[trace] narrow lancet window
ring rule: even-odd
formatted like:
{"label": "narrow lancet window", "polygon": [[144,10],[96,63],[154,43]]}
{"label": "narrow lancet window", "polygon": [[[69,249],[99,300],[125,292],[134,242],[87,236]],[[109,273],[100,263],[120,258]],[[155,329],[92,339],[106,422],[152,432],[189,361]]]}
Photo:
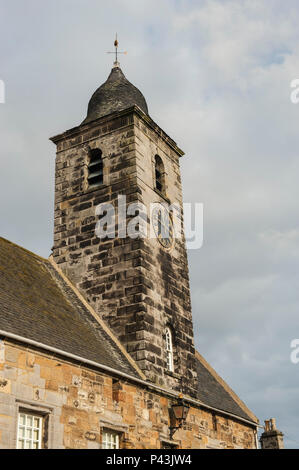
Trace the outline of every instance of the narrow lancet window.
{"label": "narrow lancet window", "polygon": [[173,347],[172,334],[169,328],[166,328],[165,335],[166,349],[167,369],[171,372],[175,371],[174,370],[173,357]]}

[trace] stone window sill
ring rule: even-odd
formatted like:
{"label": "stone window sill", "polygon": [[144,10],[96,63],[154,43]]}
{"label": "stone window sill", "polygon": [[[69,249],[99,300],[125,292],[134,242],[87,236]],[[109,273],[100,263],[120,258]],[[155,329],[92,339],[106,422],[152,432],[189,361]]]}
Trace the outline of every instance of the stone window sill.
{"label": "stone window sill", "polygon": [[181,377],[180,375],[174,372],[167,370],[165,370],[165,374],[177,379],[180,379]]}

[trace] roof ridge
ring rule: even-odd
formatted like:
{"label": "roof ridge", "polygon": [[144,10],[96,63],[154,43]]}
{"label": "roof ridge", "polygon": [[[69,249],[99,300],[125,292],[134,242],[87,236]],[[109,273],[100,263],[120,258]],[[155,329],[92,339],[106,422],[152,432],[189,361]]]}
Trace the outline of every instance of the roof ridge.
{"label": "roof ridge", "polygon": [[142,379],[145,380],[147,379],[137,364],[118,339],[107,325],[97,313],[86,300],[80,292],[72,283],[55,262],[52,255],[45,261],[51,264],[51,265],[62,279],[73,292],[83,305],[89,312],[97,322],[117,348],[125,357],[129,363],[137,372]]}
{"label": "roof ridge", "polygon": [[204,358],[196,349],[195,354],[196,357],[210,373],[214,378],[224,389],[239,406],[251,419],[259,424],[259,420],[239,397],[231,388]]}
{"label": "roof ridge", "polygon": [[37,259],[44,262],[47,261],[47,258],[45,258],[25,248],[20,245],[9,240],[1,236],[0,237],[0,241],[2,241],[19,249],[23,251]]}

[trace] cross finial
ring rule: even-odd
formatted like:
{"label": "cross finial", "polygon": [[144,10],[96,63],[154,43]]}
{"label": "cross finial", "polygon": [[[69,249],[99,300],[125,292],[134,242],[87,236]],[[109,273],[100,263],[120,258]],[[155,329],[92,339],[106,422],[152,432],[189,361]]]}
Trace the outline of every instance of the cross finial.
{"label": "cross finial", "polygon": [[115,67],[119,67],[120,63],[119,65],[118,58],[118,54],[127,54],[127,51],[118,51],[119,42],[118,41],[117,34],[116,32],[116,37],[114,43],[115,51],[113,52],[106,52],[109,54],[115,54],[114,68]]}

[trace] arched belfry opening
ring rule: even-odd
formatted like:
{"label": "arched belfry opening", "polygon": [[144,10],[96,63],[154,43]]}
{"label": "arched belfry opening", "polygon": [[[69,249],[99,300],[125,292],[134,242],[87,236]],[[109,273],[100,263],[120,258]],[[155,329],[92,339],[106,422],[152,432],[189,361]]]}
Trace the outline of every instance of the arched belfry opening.
{"label": "arched belfry opening", "polygon": [[165,168],[162,160],[160,156],[156,154],[155,159],[155,188],[160,192],[164,194],[165,194],[166,190],[165,185]]}

